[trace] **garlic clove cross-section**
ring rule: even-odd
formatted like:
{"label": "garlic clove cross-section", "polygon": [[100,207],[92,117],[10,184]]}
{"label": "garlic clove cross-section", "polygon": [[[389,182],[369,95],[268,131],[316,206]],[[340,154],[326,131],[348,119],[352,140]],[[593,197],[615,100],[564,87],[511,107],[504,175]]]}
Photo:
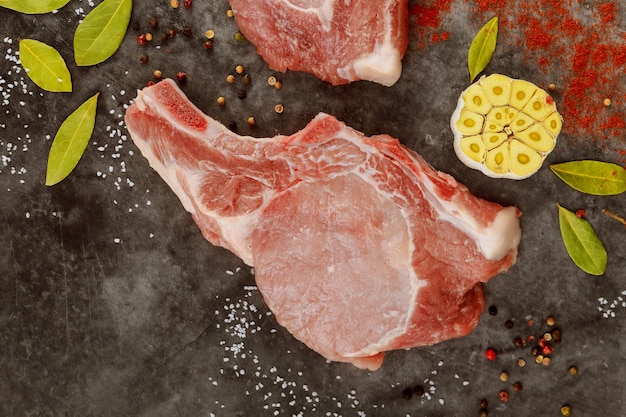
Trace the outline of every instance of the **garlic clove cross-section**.
{"label": "garlic clove cross-section", "polygon": [[552,98],[546,91],[527,81],[512,78],[499,74],[494,74],[487,77],[483,77],[466,89],[460,96],[450,124],[454,135],[454,149],[460,160],[470,168],[477,169],[492,178],[524,179],[538,171],[549,153],[555,148],[557,137],[561,130],[563,121]]}

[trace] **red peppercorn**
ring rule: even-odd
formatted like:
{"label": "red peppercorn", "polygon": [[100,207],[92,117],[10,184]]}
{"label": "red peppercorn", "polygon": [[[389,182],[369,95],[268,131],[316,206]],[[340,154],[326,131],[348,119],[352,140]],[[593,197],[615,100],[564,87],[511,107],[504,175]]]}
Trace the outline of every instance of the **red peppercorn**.
{"label": "red peppercorn", "polygon": [[148,42],[145,34],[141,34],[137,36],[137,40],[138,44],[142,45],[143,46],[147,45]]}
{"label": "red peppercorn", "polygon": [[204,49],[210,50],[213,46],[213,42],[210,40],[208,40],[203,43],[203,44]]}
{"label": "red peppercorn", "polygon": [[552,352],[553,354],[553,348],[550,344],[546,344],[546,345],[542,347],[542,351],[544,355],[550,355]]}
{"label": "red peppercorn", "polygon": [[506,402],[508,402],[509,398],[509,396],[508,392],[503,390],[498,393],[498,397],[501,401]]}
{"label": "red peppercorn", "polygon": [[193,1],[191,0],[184,0],[183,5],[184,8],[189,9],[193,6],[192,5]]}
{"label": "red peppercorn", "polygon": [[186,72],[178,72],[176,75],[177,79],[182,82],[186,81],[187,77],[187,76]]}
{"label": "red peppercorn", "polygon": [[486,358],[491,361],[495,360],[497,355],[494,349],[490,348],[486,350],[485,355]]}
{"label": "red peppercorn", "polygon": [[146,85],[148,87],[152,86],[156,83],[155,82],[151,80],[147,82]]}
{"label": "red peppercorn", "polygon": [[576,209],[575,215],[579,218],[581,218],[585,216],[586,215],[586,211],[581,209],[577,210]]}

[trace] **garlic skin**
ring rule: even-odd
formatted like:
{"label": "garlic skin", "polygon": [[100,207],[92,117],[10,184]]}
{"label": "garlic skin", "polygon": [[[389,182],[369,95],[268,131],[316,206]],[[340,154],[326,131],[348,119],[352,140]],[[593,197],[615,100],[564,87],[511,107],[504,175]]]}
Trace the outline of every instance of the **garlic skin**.
{"label": "garlic skin", "polygon": [[563,121],[553,100],[546,91],[527,81],[516,79],[500,74],[495,74],[488,76],[484,76],[464,90],[458,99],[457,106],[451,117],[450,125],[454,135],[454,149],[457,156],[466,166],[480,171],[489,177],[519,180],[527,178],[539,170],[548,154],[555,148],[558,135],[562,128]]}

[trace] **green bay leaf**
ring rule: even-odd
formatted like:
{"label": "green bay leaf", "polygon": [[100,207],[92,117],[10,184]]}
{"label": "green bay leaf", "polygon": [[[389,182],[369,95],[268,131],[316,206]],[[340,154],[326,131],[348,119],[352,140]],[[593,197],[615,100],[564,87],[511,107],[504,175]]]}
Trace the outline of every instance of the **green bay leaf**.
{"label": "green bay leaf", "polygon": [[61,8],[67,4],[70,0],[0,0],[0,7],[9,9],[26,14],[41,14],[48,13]]}
{"label": "green bay leaf", "polygon": [[492,57],[496,47],[498,31],[498,16],[495,16],[486,23],[480,30],[471,42],[468,53],[468,67],[470,75],[470,83],[486,68]]}
{"label": "green bay leaf", "polygon": [[83,154],[94,129],[97,105],[97,100],[100,93],[97,93],[82,104],[71,114],[64,121],[57,132],[50,149],[48,160],[46,176],[46,185],[49,186],[56,184],[66,178],[72,171],[78,163]]}
{"label": "green bay leaf", "polygon": [[616,195],[626,192],[626,170],[619,165],[600,161],[590,160],[580,160],[551,165],[550,168],[557,176],[567,184],[578,191],[588,194],[599,195]]}
{"label": "green bay leaf", "polygon": [[72,92],[72,87],[71,76],[64,60],[57,50],[50,46],[42,42],[32,39],[21,39],[19,45],[20,61],[28,76],[33,82],[43,89],[52,92]]}
{"label": "green bay leaf", "polygon": [[132,0],[103,0],[97,7],[92,10],[78,26],[74,35],[74,48],[76,65],[85,66],[95,65],[104,61],[114,54],[121,44],[127,30],[132,10]]}
{"label": "green bay leaf", "polygon": [[605,248],[589,222],[583,218],[557,204],[559,212],[559,223],[562,239],[569,256],[580,269],[589,274],[596,275],[601,275],[605,272],[608,259],[608,256]]}

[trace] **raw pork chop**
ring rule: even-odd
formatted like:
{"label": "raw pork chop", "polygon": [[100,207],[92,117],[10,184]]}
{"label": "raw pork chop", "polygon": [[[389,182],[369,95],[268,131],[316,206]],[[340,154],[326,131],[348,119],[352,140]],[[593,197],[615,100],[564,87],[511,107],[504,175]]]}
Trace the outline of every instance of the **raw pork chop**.
{"label": "raw pork chop", "polygon": [[288,69],[313,73],[319,78],[335,85],[344,84],[361,79],[373,81],[389,87],[399,79],[402,67],[401,62],[408,45],[408,0],[229,0],[241,33],[256,47],[257,51],[272,69],[283,72]]}
{"label": "raw pork chop", "polygon": [[257,285],[277,321],[308,346],[330,360],[351,362],[359,367],[375,370],[381,365],[384,351],[430,344],[469,333],[477,323],[485,304],[481,284],[515,263],[520,235],[518,210],[479,199],[448,175],[434,170],[421,157],[387,135],[367,137],[326,114],[319,114],[302,130],[293,135],[262,139],[238,135],[204,114],[190,103],[172,80],[166,80],[140,91],[124,120],[135,143],[152,166],[172,188],[210,242],[229,249],[254,268]]}

